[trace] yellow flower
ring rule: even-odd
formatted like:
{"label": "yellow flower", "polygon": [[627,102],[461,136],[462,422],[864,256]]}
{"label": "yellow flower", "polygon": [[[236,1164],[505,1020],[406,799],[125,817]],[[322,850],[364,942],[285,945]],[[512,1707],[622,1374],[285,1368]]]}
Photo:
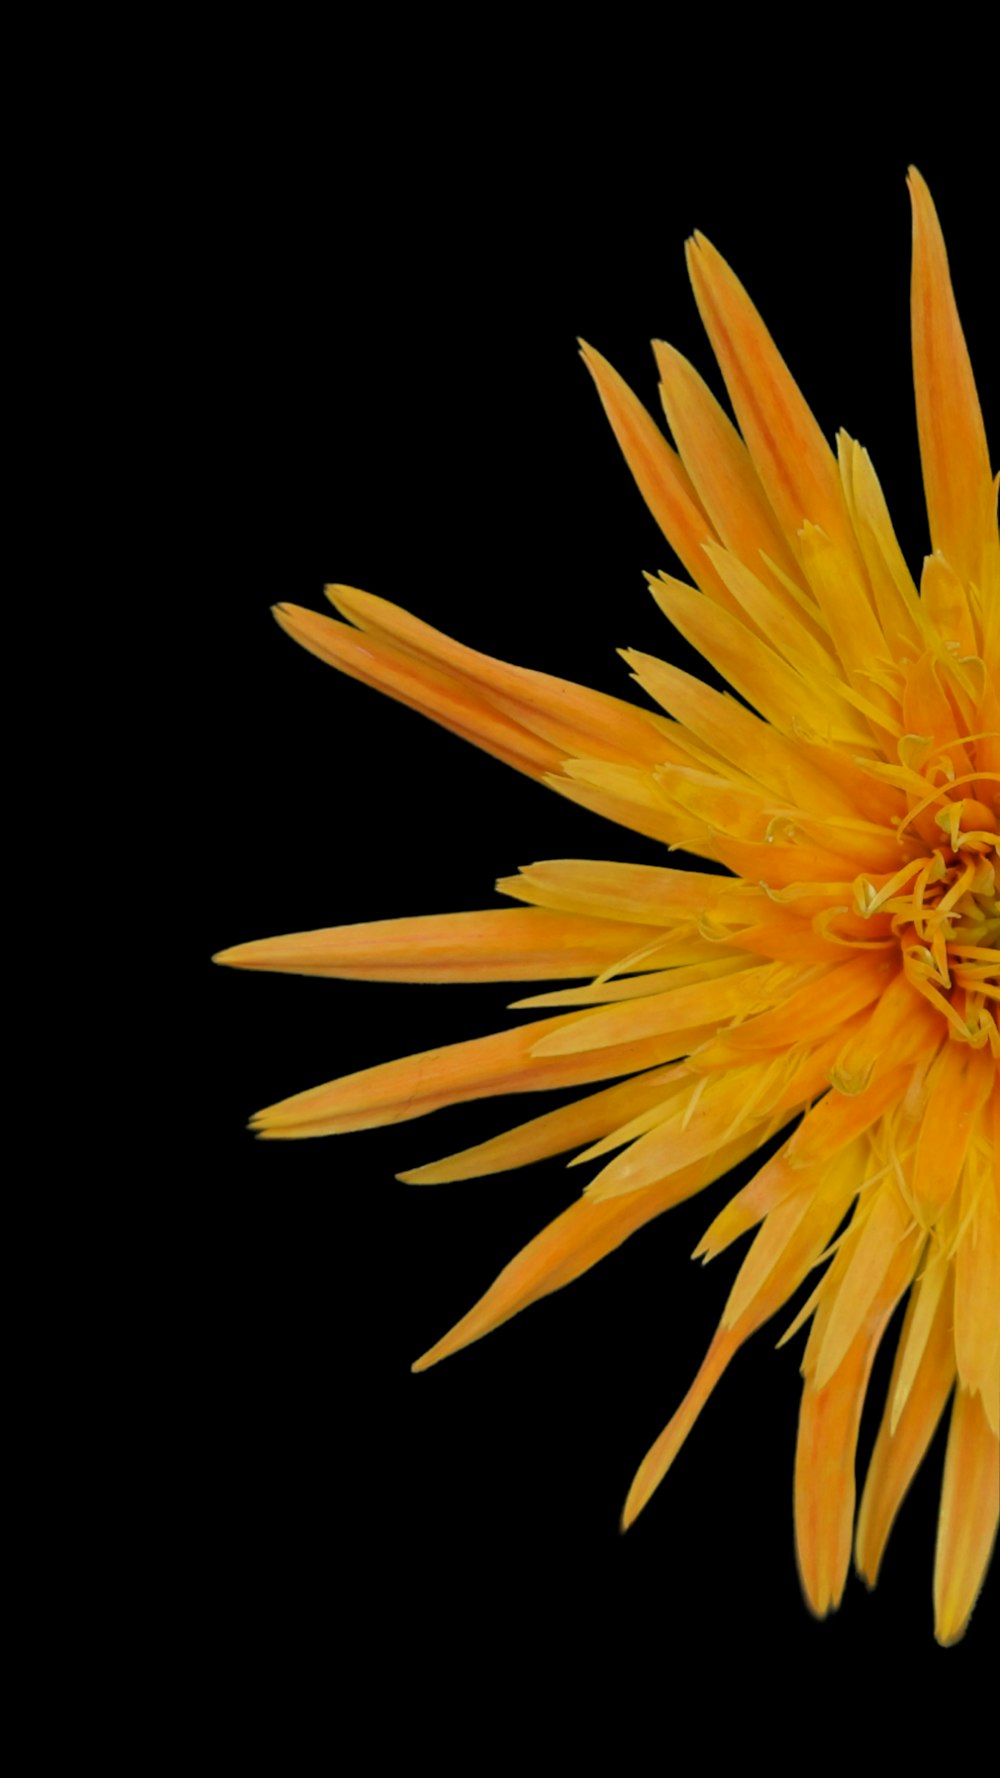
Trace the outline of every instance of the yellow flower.
{"label": "yellow flower", "polygon": [[[539,862],[497,885],[521,907],[378,922],[239,945],[219,958],[240,967],[391,981],[585,981],[514,1002],[543,1016],[490,1036],[372,1067],[266,1108],[252,1122],[265,1138],[296,1138],[375,1127],[490,1095],[616,1082],[402,1178],[427,1183],[480,1176],[569,1151],[600,1165],[581,1196],[513,1260],[482,1299],[415,1365],[424,1370],[586,1270],[638,1228],[782,1134],[779,1147],[712,1222],[697,1252],[710,1258],[756,1227],[700,1372],[636,1475],[623,1512],[628,1525],[663,1479],[714,1385],[739,1347],[813,1274],[819,1279],[784,1338],[809,1322],[795,1471],[795,1537],[805,1598],[819,1616],[840,1603],[850,1559],[873,1585],[897,1510],[951,1396],[934,1580],[935,1634],[946,1645],[962,1636],[990,1559],[1000,1502],[1000,1085],[1000,903],[997,876],[1000,740],[1000,542],[984,427],[932,199],[914,170],[913,353],[919,436],[932,545],[917,589],[900,551],[869,455],[843,432],[830,450],[743,287],[701,235],[687,245],[690,280],[741,429],[738,433],[690,364],[668,345],[655,347],[672,447],[605,359],[582,349],[614,431],[646,502],[695,586],[663,573],[649,584],[666,617],[739,693],[739,702],[651,655],[624,653],[636,681],[665,715],[467,649],[385,601],[339,585],[328,592],[345,623],[290,605],[276,611],[282,626],[308,649],[619,824],[709,861],[705,871],[574,860]],[[909,1294],[883,1417],[855,1522],[854,1451],[868,1377],[883,1330]]]}

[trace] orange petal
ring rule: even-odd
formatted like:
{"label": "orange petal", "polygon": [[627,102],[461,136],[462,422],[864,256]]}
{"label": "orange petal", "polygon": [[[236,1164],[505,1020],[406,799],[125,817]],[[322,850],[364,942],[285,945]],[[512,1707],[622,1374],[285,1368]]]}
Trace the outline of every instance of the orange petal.
{"label": "orange petal", "polygon": [[898,1510],[930,1443],[956,1376],[950,1321],[950,1291],[938,1293],[921,1352],[920,1363],[897,1420],[893,1425],[894,1404],[901,1379],[903,1362],[921,1299],[921,1285],[916,1285],[912,1293],[896,1357],[886,1407],[867,1474],[856,1530],[855,1559],[857,1570],[871,1588],[875,1585],[884,1550]]}
{"label": "orange petal", "polygon": [[[835,1168],[821,1190],[810,1187],[796,1206],[796,1215],[777,1213],[780,1232],[774,1241],[775,1229],[762,1228],[737,1279],[723,1319],[687,1395],[642,1462],[631,1485],[623,1513],[623,1530],[631,1524],[664,1478],[721,1375],[739,1346],[788,1300],[820,1254],[840,1220],[852,1187]],[[761,1245],[771,1244],[765,1265],[758,1267]],[[745,1273],[756,1273],[754,1282],[744,1291]],[[733,1314],[734,1299],[742,1296],[743,1306]]]}
{"label": "orange petal", "polygon": [[393,919],[297,933],[239,945],[217,954],[213,961],[242,968],[352,979],[425,982],[474,982],[542,980],[591,976],[622,960],[641,943],[658,937],[656,929],[535,909],[499,909],[480,912]]}
{"label": "orange petal", "polygon": [[703,1362],[686,1396],[665,1428],[643,1459],[632,1481],[623,1510],[621,1523],[623,1531],[629,1528],[667,1474],[709,1397],[742,1341],[732,1330],[720,1328],[714,1337]]}
{"label": "orange petal", "polygon": [[823,1389],[808,1376],[803,1389],[795,1463],[795,1534],[800,1577],[807,1603],[820,1618],[839,1605],[849,1566],[855,1501],[855,1451],[866,1387],[877,1347],[897,1301],[909,1280],[914,1256],[904,1243],[897,1250],[866,1317],[841,1363]]}
{"label": "orange petal", "polygon": [[625,763],[639,761],[654,764],[665,755],[656,720],[626,701],[558,677],[507,663],[465,646],[388,601],[351,587],[332,585],[325,588],[326,597],[364,632],[365,642],[385,641],[427,667],[453,675],[471,696],[477,697],[529,732],[552,744],[562,755],[589,755]]}
{"label": "orange petal", "polygon": [[753,1144],[745,1135],[676,1175],[653,1191],[640,1193],[602,1205],[579,1199],[536,1236],[509,1264],[479,1302],[453,1328],[414,1364],[413,1370],[422,1371],[496,1328],[523,1308],[581,1275],[649,1220],[702,1189],[746,1156]]}
{"label": "orange petal", "polygon": [[821,526],[849,559],[856,553],[835,459],[817,423],[747,293],[718,251],[698,232],[687,245],[688,268],[699,310],[720,366],[742,432],[767,497],[793,553],[798,554],[798,534],[805,521]]}
{"label": "orange petal", "polygon": [[[781,1084],[783,1058],[770,1059],[721,1076],[710,1077],[700,1095],[683,1104],[648,1134],[638,1136],[631,1146],[604,1167],[587,1188],[588,1195],[598,1201],[654,1185],[683,1166],[692,1164],[738,1131],[741,1123],[760,1130],[759,1141],[765,1139],[762,1128],[773,1109]],[[614,1056],[623,1052],[617,1048],[603,1054]]]}
{"label": "orange petal", "polygon": [[955,1393],[946,1457],[934,1573],[935,1636],[946,1647],[962,1638],[985,1575],[996,1535],[1000,1504],[1000,1449],[997,1437],[988,1424],[981,1399],[959,1387]]}
{"label": "orange petal", "polygon": [[903,1098],[912,1076],[912,1066],[906,1064],[890,1069],[872,1082],[865,1091],[851,1096],[832,1091],[806,1116],[789,1143],[788,1158],[793,1166],[806,1166],[823,1156],[835,1153],[855,1136],[864,1132]]}
{"label": "orange petal", "polygon": [[[954,1334],[958,1376],[964,1389],[983,1396],[985,1414],[994,1431],[1000,1430],[1000,1215],[1000,1155],[995,1154],[982,1126],[983,1146],[967,1159],[961,1197],[961,1228],[955,1258],[955,1313]],[[994,1083],[994,1093],[1000,1096],[1000,1088]]]}
{"label": "orange petal", "polygon": [[980,1108],[985,1105],[995,1082],[995,1070],[988,1052],[973,1050],[969,1044],[957,1041],[945,1041],[929,1075],[925,1107],[915,1154],[910,1189],[914,1205],[928,1228],[935,1222],[960,1180]]}
{"label": "orange petal", "polygon": [[615,436],[649,510],[681,562],[704,592],[726,604],[730,602],[724,586],[704,554],[702,545],[719,539],[699,500],[682,462],[630,388],[602,355],[581,341],[581,354],[591,374]]}
{"label": "orange petal", "polygon": [[737,1274],[723,1314],[723,1324],[738,1328],[744,1338],[786,1303],[831,1238],[860,1187],[864,1163],[863,1145],[859,1140],[805,1177],[792,1175],[797,1182],[769,1210]]}
{"label": "orange petal", "polygon": [[565,1022],[587,1016],[575,1013],[383,1063],[295,1095],[254,1114],[250,1127],[266,1138],[293,1139],[341,1133],[409,1120],[449,1105],[516,1092],[546,1090],[589,1083],[657,1066],[681,1053],[686,1039],[658,1038],[624,1044],[614,1050],[567,1057],[534,1058],[531,1046]]}
{"label": "orange petal", "polygon": [[881,997],[896,966],[895,960],[880,953],[864,953],[844,961],[819,975],[812,973],[808,981],[771,1010],[750,1018],[727,1034],[727,1042],[737,1051],[754,1051],[797,1044],[812,1044]]}
{"label": "orange petal", "polygon": [[287,604],[276,607],[274,614],[281,627],[297,642],[326,663],[393,698],[537,780],[562,761],[561,751],[489,706],[476,687],[405,654],[378,638],[369,638],[347,625],[301,607]]}
{"label": "orange petal", "polygon": [[814,1387],[821,1392],[843,1362],[858,1332],[866,1323],[881,1286],[904,1246],[909,1248],[914,1264],[924,1237],[914,1227],[912,1218],[894,1179],[890,1178],[878,1189],[834,1291],[815,1360]]}
{"label": "orange petal", "polygon": [[985,429],[969,357],[954,298],[944,242],[933,201],[920,172],[911,167],[908,180],[913,213],[913,258],[911,296],[914,377],[921,458],[932,542],[963,580],[983,585],[984,548],[993,516],[993,495]]}

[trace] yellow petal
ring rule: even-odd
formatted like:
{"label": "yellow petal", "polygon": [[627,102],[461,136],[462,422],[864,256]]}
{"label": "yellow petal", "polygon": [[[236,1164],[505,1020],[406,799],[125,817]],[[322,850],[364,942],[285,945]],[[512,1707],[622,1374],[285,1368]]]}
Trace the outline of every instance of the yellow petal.
{"label": "yellow petal", "polygon": [[730,1019],[778,997],[785,998],[787,989],[772,965],[750,967],[713,981],[697,982],[633,1002],[607,1007],[584,1016],[573,1025],[541,1039],[534,1053],[540,1056],[563,1055],[612,1046],[663,1033],[691,1029]]}
{"label": "yellow petal", "polygon": [[672,1078],[679,1071],[676,1064],[631,1079],[526,1122],[487,1141],[437,1161],[396,1175],[402,1182],[417,1185],[445,1183],[514,1169],[589,1143],[648,1108],[661,1104],[670,1095]]}
{"label": "yellow petal", "polygon": [[954,648],[963,657],[973,656],[980,651],[968,591],[952,566],[939,553],[926,558],[921,579],[921,605],[929,623],[944,646]]}
{"label": "yellow petal", "polygon": [[821,623],[807,618],[799,606],[787,600],[782,601],[754,570],[732,552],[708,544],[706,553],[737,602],[741,619],[749,622],[765,640],[799,673],[826,681],[844,677],[829,637]]}
{"label": "yellow petal", "polygon": [[691,939],[685,936],[672,940],[665,936],[655,938],[615,966],[618,971],[626,969],[645,970],[644,975],[609,978],[609,973],[585,986],[552,990],[511,1002],[512,1009],[552,1006],[578,1006],[614,1003],[648,997],[682,983],[710,980],[745,969],[748,961],[745,954],[703,940]]}
{"label": "yellow petal", "polygon": [[680,920],[698,921],[721,888],[730,885],[731,879],[717,874],[614,862],[570,859],[541,861],[521,868],[517,876],[500,879],[495,887],[503,894],[568,913],[601,915],[618,920],[666,926]]}
{"label": "yellow petal", "polygon": [[[797,574],[795,559],[783,537],[742,439],[694,367],[675,348],[656,340],[653,347],[661,379],[660,392],[668,423],[702,506],[723,543],[758,573],[768,574],[760,559],[763,553],[794,578]],[[780,591],[780,581],[774,576],[774,589]]]}
{"label": "yellow petal", "polygon": [[671,576],[663,575],[650,583],[654,598],[675,627],[764,717],[786,735],[793,736],[804,723],[822,737],[842,745],[870,745],[870,733],[863,721],[833,688],[833,684],[805,678],[749,630],[743,622]]}
{"label": "yellow petal", "polygon": [[[879,668],[891,666],[891,655],[867,590],[865,580],[821,528],[808,523],[803,526],[800,539],[804,569],[828,625],[834,646],[848,676],[864,690]],[[898,715],[898,705],[875,684],[870,689],[871,698],[891,714]]]}
{"label": "yellow petal", "polygon": [[634,650],[620,651],[638,683],[723,760],[730,761],[767,788],[819,813],[858,813],[856,800],[803,751],[801,743],[793,743],[728,695],[718,693],[699,680],[670,664]]}
{"label": "yellow petal", "polygon": [[921,607],[919,596],[895,535],[881,487],[867,451],[842,431],[838,436],[838,450],[843,485],[854,529],[865,563],[882,634],[895,660],[911,659],[926,648],[927,618]]}

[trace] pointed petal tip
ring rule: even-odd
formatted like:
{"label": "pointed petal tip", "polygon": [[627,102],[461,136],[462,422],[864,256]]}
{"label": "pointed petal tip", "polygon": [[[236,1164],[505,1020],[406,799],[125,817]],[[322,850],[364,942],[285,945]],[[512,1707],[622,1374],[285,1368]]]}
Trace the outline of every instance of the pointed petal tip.
{"label": "pointed petal tip", "polygon": [[259,961],[260,941],[248,941],[242,944],[228,947],[212,955],[210,962],[226,967],[245,968],[263,968],[267,966]]}
{"label": "pointed petal tip", "polygon": [[434,1166],[432,1165],[422,1166],[399,1172],[394,1176],[397,1181],[404,1184],[420,1186],[431,1182],[426,1179],[425,1174],[434,1172]]}
{"label": "pointed petal tip", "polygon": [[836,1611],[839,1607],[840,1601],[839,1597],[835,1599],[831,1598],[821,1605],[811,1599],[803,1586],[803,1596],[804,1602],[811,1616],[818,1622],[822,1622]]}
{"label": "pointed petal tip", "polygon": [[411,1374],[420,1374],[434,1367],[445,1358],[449,1357],[456,1351],[460,1349],[460,1345],[451,1345],[449,1335],[445,1335],[411,1363],[410,1369]]}
{"label": "pointed petal tip", "polygon": [[861,1565],[856,1562],[855,1567],[855,1571],[858,1578],[869,1593],[874,1591],[876,1584],[877,1576],[873,1578]]}
{"label": "pointed petal tip", "polygon": [[619,1525],[620,1534],[624,1535],[630,1528],[642,1510],[646,1502],[645,1498],[640,1496],[633,1487],[627,1497],[620,1516]]}

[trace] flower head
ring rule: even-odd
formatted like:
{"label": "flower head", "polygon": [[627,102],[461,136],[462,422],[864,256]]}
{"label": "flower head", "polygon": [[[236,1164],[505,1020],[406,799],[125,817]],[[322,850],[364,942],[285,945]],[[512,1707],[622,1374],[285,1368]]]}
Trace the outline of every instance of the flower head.
{"label": "flower head", "polygon": [[[951,1399],[934,1584],[936,1635],[947,1644],[963,1634],[988,1563],[997,1523],[1000,1416],[1000,1031],[1000,902],[997,867],[1000,760],[1000,547],[986,438],[936,215],[923,180],[914,172],[913,350],[918,427],[932,546],[917,586],[900,551],[869,454],[842,432],[832,452],[751,302],[720,254],[697,234],[687,249],[694,294],[732,402],[738,431],[689,363],[668,345],[655,347],[672,446],[606,360],[586,345],[582,352],[639,489],[694,585],[663,573],[649,582],[666,617],[735,689],[734,699],[660,659],[626,650],[625,659],[654,710],[482,656],[381,599],[338,585],[328,595],[345,622],[282,605],[278,621],[302,645],[601,815],[707,861],[705,870],[574,860],[538,862],[497,886],[520,906],[306,932],[236,947],[220,959],[244,967],[395,981],[568,982],[513,1003],[542,1014],[493,1035],[373,1067],[266,1108],[252,1122],[264,1138],[298,1138],[389,1124],[467,1100],[549,1088],[588,1088],[575,1102],[402,1177],[428,1183],[493,1173],[564,1152],[599,1166],[578,1199],[515,1258],[482,1299],[414,1367],[425,1369],[585,1271],[637,1229],[778,1137],[780,1145],[711,1223],[697,1251],[708,1259],[756,1228],[699,1374],[637,1473],[624,1509],[627,1525],[652,1496],[734,1352],[812,1276],[817,1281],[784,1337],[808,1324],[795,1476],[795,1537],[805,1597],[819,1616],[839,1604],[851,1558],[873,1584],[896,1511]],[[869,1374],[883,1331],[901,1300],[908,1302],[882,1422],[855,1522],[854,1452]]]}

